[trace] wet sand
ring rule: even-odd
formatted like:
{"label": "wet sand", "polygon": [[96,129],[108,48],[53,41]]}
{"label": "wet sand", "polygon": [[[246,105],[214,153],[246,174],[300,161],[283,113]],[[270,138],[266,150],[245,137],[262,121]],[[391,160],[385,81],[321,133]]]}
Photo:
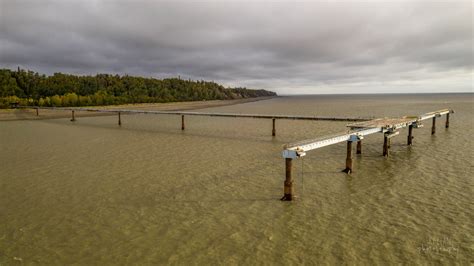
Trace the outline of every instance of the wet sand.
{"label": "wet sand", "polygon": [[[270,99],[275,97],[259,97],[253,98],[227,100],[195,101],[185,102],[157,103],[128,104],[120,105],[98,106],[88,106],[85,108],[110,109],[112,110],[117,109],[142,110],[180,111],[191,110],[207,108],[233,105],[264,100]],[[39,110],[39,116],[36,116],[36,111],[32,109],[0,109],[0,121],[32,120],[50,119],[59,118],[67,118],[71,116],[71,112],[62,110],[44,110],[46,109]],[[76,112],[74,116],[79,117],[109,116],[113,114],[88,112]]]}

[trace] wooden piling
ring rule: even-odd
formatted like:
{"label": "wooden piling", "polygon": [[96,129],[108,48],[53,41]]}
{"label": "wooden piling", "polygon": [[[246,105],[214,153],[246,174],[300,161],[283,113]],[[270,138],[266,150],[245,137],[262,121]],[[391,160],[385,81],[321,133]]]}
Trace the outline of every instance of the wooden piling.
{"label": "wooden piling", "polygon": [[118,112],[118,124],[120,127],[122,123],[121,122],[121,112]]}
{"label": "wooden piling", "polygon": [[446,121],[445,128],[449,128],[449,118],[450,114],[448,112],[446,115]]}
{"label": "wooden piling", "polygon": [[185,124],[184,115],[182,115],[181,118],[181,123],[182,121],[181,126],[181,130],[185,130]]}
{"label": "wooden piling", "polygon": [[388,145],[389,137],[388,139],[387,135],[384,134],[384,138],[383,151],[383,156],[388,157],[389,155],[389,149]]}
{"label": "wooden piling", "polygon": [[72,122],[76,121],[75,116],[75,112],[76,111],[72,110],[72,117],[70,121],[72,121]]}
{"label": "wooden piling", "polygon": [[36,116],[39,116],[39,108],[36,108]]}
{"label": "wooden piling", "polygon": [[346,164],[346,168],[342,171],[349,174],[351,173],[353,168],[352,159],[352,141],[347,141],[347,149]]}
{"label": "wooden piling", "polygon": [[357,147],[356,154],[362,154],[362,140],[358,140],[360,141],[357,141]]}
{"label": "wooden piling", "polygon": [[293,199],[293,188],[292,169],[292,159],[290,158],[285,158],[285,167],[286,177],[284,183],[284,196],[280,199],[283,201],[292,201]]}
{"label": "wooden piling", "polygon": [[276,131],[275,124],[276,120],[274,117],[272,120],[272,136],[276,136]]}
{"label": "wooden piling", "polygon": [[412,135],[413,129],[413,125],[410,124],[408,130],[407,145],[412,145],[413,136]]}
{"label": "wooden piling", "polygon": [[433,117],[432,120],[432,125],[431,134],[434,135],[436,131],[436,117]]}

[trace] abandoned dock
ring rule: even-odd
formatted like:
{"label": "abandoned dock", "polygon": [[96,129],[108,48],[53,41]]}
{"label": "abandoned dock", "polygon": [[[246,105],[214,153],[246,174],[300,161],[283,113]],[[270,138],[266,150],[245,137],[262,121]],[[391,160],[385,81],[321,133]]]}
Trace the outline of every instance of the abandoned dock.
{"label": "abandoned dock", "polygon": [[292,166],[293,160],[305,156],[307,152],[328,146],[343,142],[347,142],[345,169],[341,170],[349,175],[353,170],[353,142],[356,142],[356,154],[362,154],[362,142],[365,136],[377,133],[382,133],[383,137],[382,156],[389,156],[391,139],[399,135],[401,129],[408,127],[407,145],[412,145],[413,141],[413,129],[423,127],[422,121],[431,119],[431,133],[433,136],[436,132],[436,122],[439,117],[446,116],[444,128],[449,128],[450,114],[455,112],[451,109],[445,109],[427,113],[416,116],[407,116],[396,118],[378,118],[374,119],[364,118],[338,117],[310,116],[278,115],[252,114],[224,113],[198,112],[172,111],[159,111],[115,109],[76,108],[58,107],[18,106],[14,108],[29,109],[34,109],[36,112],[36,116],[40,116],[40,109],[71,111],[71,122],[76,121],[76,112],[91,112],[117,114],[117,122],[120,127],[122,124],[121,114],[128,114],[178,115],[181,116],[181,130],[185,130],[185,116],[197,116],[262,119],[272,119],[272,136],[276,136],[276,120],[280,119],[291,120],[322,121],[338,121],[353,122],[347,125],[348,131],[327,136],[306,140],[296,142],[285,145],[282,155],[285,160],[285,169],[284,194],[281,200],[286,201],[291,201],[295,198],[294,187],[294,181],[292,171]]}

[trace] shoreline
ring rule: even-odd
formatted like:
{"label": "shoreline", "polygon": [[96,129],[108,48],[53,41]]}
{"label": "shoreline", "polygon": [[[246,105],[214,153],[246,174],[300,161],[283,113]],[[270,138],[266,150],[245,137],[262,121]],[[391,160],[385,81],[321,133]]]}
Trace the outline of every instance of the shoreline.
{"label": "shoreline", "polygon": [[[266,100],[274,98],[279,96],[270,96],[268,97],[262,97],[227,100],[195,101],[180,102],[160,103],[148,103],[128,104],[118,105],[96,106],[85,106],[91,108],[106,109],[110,110],[119,109],[144,110],[176,111],[183,111],[203,109],[208,108],[234,105],[253,102]],[[38,120],[51,119],[68,118],[72,115],[69,111],[59,110],[51,110],[41,109],[37,117],[34,109],[0,109],[0,121]],[[114,114],[100,113],[80,112],[76,112],[75,117],[84,117],[107,116],[113,115]]]}

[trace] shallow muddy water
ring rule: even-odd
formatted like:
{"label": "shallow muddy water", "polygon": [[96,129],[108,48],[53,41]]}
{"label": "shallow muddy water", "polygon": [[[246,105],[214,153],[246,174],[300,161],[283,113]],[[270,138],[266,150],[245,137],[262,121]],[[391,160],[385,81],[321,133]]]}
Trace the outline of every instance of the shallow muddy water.
{"label": "shallow muddy water", "polygon": [[437,120],[437,134],[430,135],[431,121],[425,121],[425,127],[414,130],[414,146],[406,146],[406,129],[393,139],[390,157],[382,157],[383,135],[375,134],[364,138],[363,154],[354,157],[354,173],[350,175],[341,172],[345,164],[345,143],[339,144],[308,152],[307,156],[294,162],[295,190],[298,197],[294,202],[279,202],[283,193],[284,163],[281,153],[284,143],[345,131],[345,122],[277,120],[277,137],[271,137],[271,120],[209,117],[186,117],[186,130],[181,132],[181,116],[163,115],[122,115],[122,126],[118,128],[116,116],[80,117],[74,124],[67,119],[55,119],[0,122],[0,265],[29,264],[177,264],[181,265],[250,264],[389,264],[474,263],[473,219],[473,170],[474,94],[436,95],[295,96],[207,109],[201,111],[353,117],[374,117],[416,115],[448,107],[454,109],[449,129],[444,129],[444,117]]}

